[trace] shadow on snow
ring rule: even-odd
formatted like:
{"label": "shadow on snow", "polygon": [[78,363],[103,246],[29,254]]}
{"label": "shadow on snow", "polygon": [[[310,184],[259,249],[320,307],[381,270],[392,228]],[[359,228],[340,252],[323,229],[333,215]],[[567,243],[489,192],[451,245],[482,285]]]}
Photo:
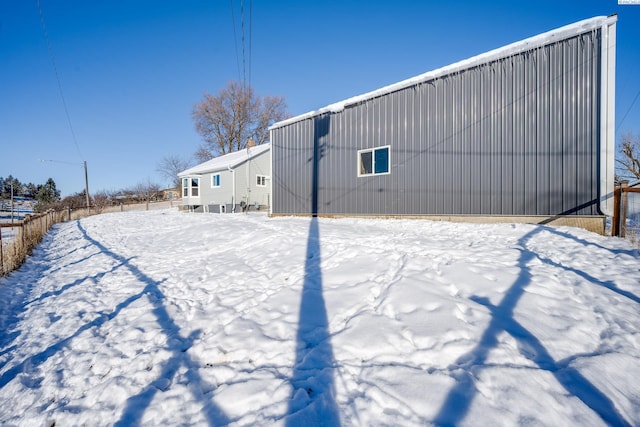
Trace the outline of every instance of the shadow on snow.
{"label": "shadow on snow", "polygon": [[199,365],[193,361],[187,352],[199,333],[195,331],[187,338],[182,337],[178,326],[171,317],[163,304],[164,295],[159,288],[160,283],[153,280],[131,264],[123,257],[110,251],[103,245],[89,236],[86,231],[78,221],[78,227],[86,239],[98,247],[102,253],[125,265],[136,278],[146,285],[140,294],[131,298],[137,299],[143,295],[154,305],[153,312],[159,325],[172,344],[170,349],[172,356],[165,364],[160,377],[154,382],[150,384],[137,395],[129,397],[127,404],[119,421],[114,425],[132,425],[139,424],[145,411],[158,391],[166,389],[162,384],[167,380],[171,381],[181,366],[186,367],[186,376],[189,380],[189,388],[194,398],[202,402],[204,414],[210,425],[228,424],[230,421],[221,409],[205,396],[203,390],[211,390],[215,387],[206,386],[203,380],[197,372]]}
{"label": "shadow on snow", "polygon": [[318,223],[317,218],[313,217],[310,225],[305,265],[304,283],[301,298],[296,345],[295,364],[290,382],[293,389],[286,420],[286,426],[314,425],[339,426],[340,420],[336,403],[333,371],[335,363],[330,337],[326,307],[323,296],[321,264]]}
{"label": "shadow on snow", "polygon": [[[226,415],[211,399],[206,397],[206,392],[215,388],[206,384],[197,371],[200,366],[186,353],[199,333],[195,331],[188,337],[182,337],[178,326],[170,316],[163,304],[164,295],[158,286],[163,282],[154,281],[135,266],[130,263],[131,259],[127,259],[111,251],[99,242],[90,237],[78,221],[77,226],[85,239],[97,247],[102,253],[119,262],[111,271],[125,266],[145,286],[141,292],[131,296],[118,304],[112,312],[100,315],[94,320],[80,327],[71,335],[28,358],[3,373],[0,377],[0,388],[4,386],[27,368],[37,367],[61,350],[65,349],[72,341],[85,331],[93,328],[97,328],[118,316],[121,311],[140,298],[145,297],[153,304],[153,314],[171,344],[169,350],[172,356],[164,364],[160,377],[148,385],[138,394],[128,398],[121,417],[114,425],[139,425],[146,410],[157,392],[166,389],[167,380],[171,382],[181,366],[185,367],[190,390],[195,399],[202,403],[204,415],[209,425],[225,425],[231,422]],[[85,278],[66,286],[62,289],[48,296],[59,293],[86,280]],[[110,272],[97,274],[94,278],[99,278]]]}
{"label": "shadow on snow", "polygon": [[[628,292],[620,290],[610,283],[603,283],[586,274],[541,257],[533,251],[525,249],[527,242],[535,235],[543,231],[557,232],[547,227],[538,227],[524,235],[518,242],[520,275],[497,306],[492,305],[486,298],[470,297],[473,301],[488,308],[491,314],[491,320],[476,347],[468,353],[460,357],[450,369],[455,372],[456,384],[449,392],[434,421],[437,425],[446,426],[459,424],[466,416],[478,391],[474,385],[474,377],[483,367],[490,351],[498,345],[498,336],[505,331],[516,340],[528,344],[518,346],[522,355],[536,364],[540,369],[550,372],[568,393],[578,398],[596,413],[607,425],[622,426],[630,425],[617,411],[612,401],[577,370],[569,365],[572,359],[555,361],[541,342],[514,318],[514,311],[527,286],[531,283],[532,275],[528,264],[533,260],[538,259],[553,266],[573,272],[597,285],[601,285],[638,303],[638,298]],[[557,233],[565,237],[579,240],[566,233]],[[523,351],[526,348],[534,351]]]}

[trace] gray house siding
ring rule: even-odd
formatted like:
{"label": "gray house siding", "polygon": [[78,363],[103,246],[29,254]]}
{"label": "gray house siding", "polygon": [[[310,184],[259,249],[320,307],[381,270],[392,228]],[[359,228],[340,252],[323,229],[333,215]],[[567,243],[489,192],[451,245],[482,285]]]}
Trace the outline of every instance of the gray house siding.
{"label": "gray house siding", "polygon": [[[374,215],[501,215],[509,216],[599,215],[598,201],[600,180],[601,29],[594,30],[490,62],[464,69],[350,105],[337,112],[329,111],[271,128],[273,180],[273,214]],[[358,177],[358,150],[389,145],[391,174]]]}
{"label": "gray house siding", "polygon": [[[204,205],[214,205],[227,204],[231,205],[233,197],[233,190],[232,183],[233,179],[231,171],[225,170],[214,172],[201,175],[201,192],[202,194],[201,199]],[[220,173],[220,187],[212,187],[212,176]]]}
{"label": "gray house siding", "polygon": [[[241,167],[237,168],[235,173],[236,185],[236,195],[238,203],[243,202],[250,206],[253,210],[257,202],[258,206],[265,207],[270,206],[270,189],[269,184],[271,164],[270,152],[266,152],[242,164]],[[266,187],[257,186],[257,175],[266,176],[267,178]]]}

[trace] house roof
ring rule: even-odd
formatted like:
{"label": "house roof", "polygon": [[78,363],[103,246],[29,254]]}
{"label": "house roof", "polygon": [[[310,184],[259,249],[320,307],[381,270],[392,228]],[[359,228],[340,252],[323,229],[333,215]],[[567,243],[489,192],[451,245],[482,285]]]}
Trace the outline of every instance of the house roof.
{"label": "house roof", "polygon": [[374,98],[441,77],[511,56],[585,33],[616,22],[617,15],[600,16],[587,19],[552,30],[487,52],[417,76],[389,85],[377,90],[353,97],[327,106],[315,111],[310,112],[275,123],[269,129],[274,129],[316,116],[328,113],[336,113],[351,105],[358,104],[370,99]]}
{"label": "house roof", "polygon": [[196,175],[220,171],[235,167],[269,150],[271,145],[267,143],[227,154],[219,157],[214,158],[198,165],[180,172],[178,175],[180,177],[192,175]]}

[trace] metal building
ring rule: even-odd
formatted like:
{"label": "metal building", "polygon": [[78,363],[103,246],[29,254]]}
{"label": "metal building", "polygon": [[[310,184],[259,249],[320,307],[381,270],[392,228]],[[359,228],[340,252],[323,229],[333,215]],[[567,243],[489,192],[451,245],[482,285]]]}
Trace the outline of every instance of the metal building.
{"label": "metal building", "polygon": [[495,220],[541,222],[569,216],[598,218],[597,224],[603,224],[613,186],[615,58],[615,28],[617,16],[588,19],[521,41],[324,108],[274,124],[271,128],[273,215],[341,215],[410,216]]}

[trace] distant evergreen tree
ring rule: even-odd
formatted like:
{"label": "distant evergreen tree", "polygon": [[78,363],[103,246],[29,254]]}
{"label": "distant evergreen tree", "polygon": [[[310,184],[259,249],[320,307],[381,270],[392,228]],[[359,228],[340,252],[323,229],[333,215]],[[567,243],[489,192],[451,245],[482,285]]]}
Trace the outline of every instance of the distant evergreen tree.
{"label": "distant evergreen tree", "polygon": [[36,195],[36,199],[38,202],[36,208],[36,210],[40,211],[44,210],[48,206],[60,200],[60,191],[56,189],[56,184],[52,178],[49,178],[45,184],[40,187]]}
{"label": "distant evergreen tree", "polygon": [[22,196],[24,193],[24,187],[22,183],[11,175],[10,175],[4,179],[2,183],[2,187],[0,187],[0,191],[2,198],[9,198],[11,195],[11,188],[13,184],[13,196]]}
{"label": "distant evergreen tree", "polygon": [[50,203],[60,201],[60,191],[56,188],[56,184],[50,177],[44,185],[29,183],[23,183],[19,180],[11,175],[5,177],[0,177],[0,199],[9,199],[11,196],[13,186],[13,197],[21,197],[34,198],[40,202],[45,203]]}
{"label": "distant evergreen tree", "polygon": [[35,198],[39,190],[39,187],[32,183],[29,183],[24,186],[25,194],[24,194],[26,197]]}

